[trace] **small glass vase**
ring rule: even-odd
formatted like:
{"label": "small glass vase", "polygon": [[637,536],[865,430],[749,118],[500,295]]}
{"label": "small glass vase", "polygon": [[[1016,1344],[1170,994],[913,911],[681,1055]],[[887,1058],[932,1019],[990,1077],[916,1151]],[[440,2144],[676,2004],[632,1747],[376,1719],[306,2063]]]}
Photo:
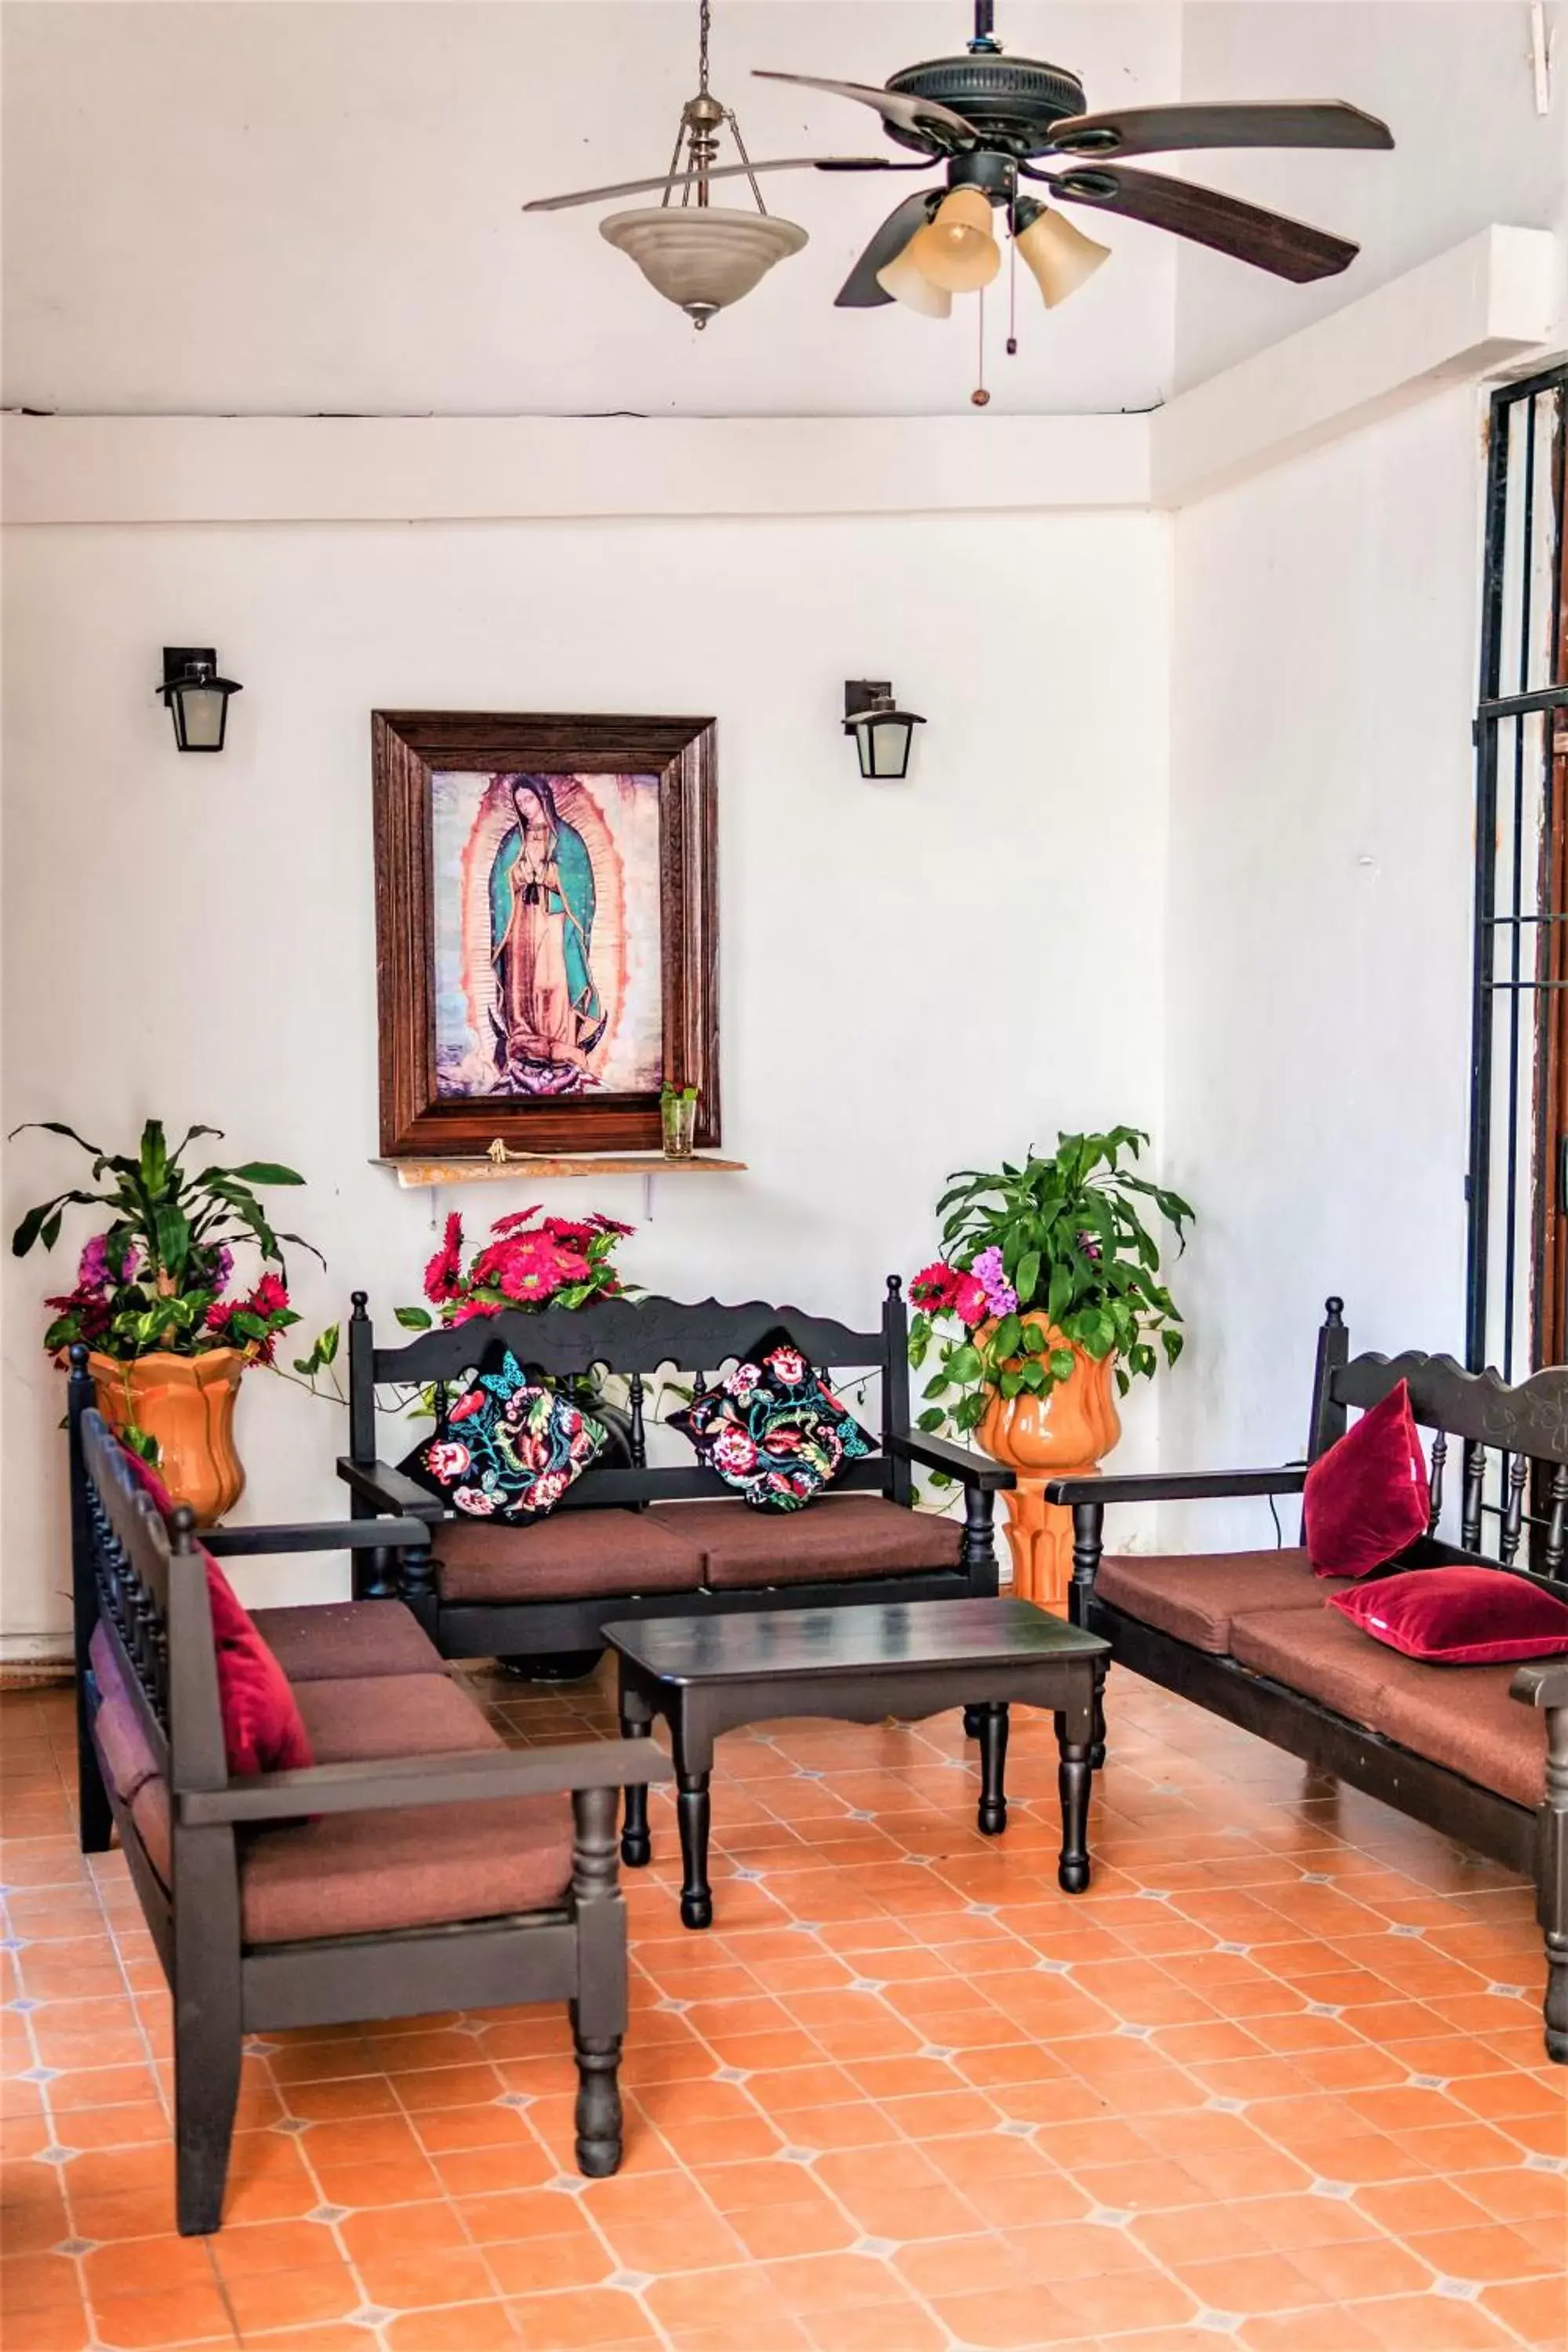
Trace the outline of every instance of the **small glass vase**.
{"label": "small glass vase", "polygon": [[661,1097],[662,1142],[665,1157],[676,1160],[688,1160],[693,1156],[694,1135],[697,1103],[695,1095],[668,1093]]}

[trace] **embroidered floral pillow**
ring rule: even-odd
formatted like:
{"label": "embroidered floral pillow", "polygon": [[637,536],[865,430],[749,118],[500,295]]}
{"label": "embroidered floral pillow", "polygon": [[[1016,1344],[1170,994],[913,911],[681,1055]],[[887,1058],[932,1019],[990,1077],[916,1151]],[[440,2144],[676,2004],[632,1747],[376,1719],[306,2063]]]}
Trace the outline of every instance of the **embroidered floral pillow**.
{"label": "embroidered floral pillow", "polygon": [[605,1446],[608,1433],[599,1421],[544,1386],[531,1381],[511,1353],[502,1349],[494,1367],[481,1371],[448,1409],[433,1436],[417,1447],[399,1465],[403,1474],[465,1515],[521,1525],[547,1515]]}
{"label": "embroidered floral pillow", "polygon": [[756,1509],[798,1510],[831,1481],[844,1460],[870,1455],[875,1445],[796,1348],[782,1343],[763,1353],[760,1361],[741,1362],[722,1381],[699,1395],[689,1408],[670,1416],[670,1424],[688,1435],[700,1459]]}

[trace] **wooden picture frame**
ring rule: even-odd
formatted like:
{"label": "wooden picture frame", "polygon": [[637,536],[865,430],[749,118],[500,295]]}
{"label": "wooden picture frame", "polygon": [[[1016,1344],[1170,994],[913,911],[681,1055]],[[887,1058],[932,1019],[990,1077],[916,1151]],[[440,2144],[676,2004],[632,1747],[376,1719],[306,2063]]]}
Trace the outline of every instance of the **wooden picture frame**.
{"label": "wooden picture frame", "polygon": [[498,1139],[512,1153],[658,1152],[662,1146],[659,1081],[699,1088],[696,1143],[712,1148],[721,1140],[717,996],[716,725],[710,718],[376,710],[372,717],[380,1064],[380,1146],[384,1158],[483,1156]]}

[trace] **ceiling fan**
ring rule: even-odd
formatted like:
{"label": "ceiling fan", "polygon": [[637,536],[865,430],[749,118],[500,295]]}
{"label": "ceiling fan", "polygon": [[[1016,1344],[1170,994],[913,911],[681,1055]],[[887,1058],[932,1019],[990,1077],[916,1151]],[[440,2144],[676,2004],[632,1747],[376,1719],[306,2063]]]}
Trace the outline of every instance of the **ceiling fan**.
{"label": "ceiling fan", "polygon": [[[532,201],[524,210],[545,211],[661,190],[660,206],[612,215],[600,229],[699,324],[753,288],[773,262],[805,244],[805,231],[767,215],[757,175],[776,170],[943,172],[942,181],[906,196],[878,229],[836,297],[837,307],[860,310],[899,301],[927,316],[948,317],[953,294],[984,289],[1002,266],[991,215],[998,211],[1048,308],[1068,298],[1109,257],[1109,249],[1080,231],[1057,206],[1086,206],[1169,231],[1297,283],[1342,272],[1359,250],[1346,239],[1186,181],[1123,166],[1125,157],[1223,148],[1392,149],[1387,125],[1345,102],[1170,103],[1089,113],[1079,78],[1057,65],[1004,56],[994,31],[994,0],[974,0],[974,30],[964,53],[902,68],[883,86],[759,69],[757,78],[827,91],[878,110],[889,140],[919,156],[913,163],[885,156],[750,160],[732,111],[709,93],[709,0],[700,0],[700,94],[686,105],[668,173]],[[710,183],[745,174],[757,210],[737,212],[710,205]],[[718,162],[720,132],[728,125],[741,160]]]}

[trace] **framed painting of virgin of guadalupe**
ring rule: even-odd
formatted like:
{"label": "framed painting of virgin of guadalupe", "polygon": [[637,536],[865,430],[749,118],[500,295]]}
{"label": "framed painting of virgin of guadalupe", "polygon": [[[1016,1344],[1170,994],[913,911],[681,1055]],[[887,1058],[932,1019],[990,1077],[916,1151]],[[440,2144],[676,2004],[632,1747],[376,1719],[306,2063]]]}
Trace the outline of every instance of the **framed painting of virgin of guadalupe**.
{"label": "framed painting of virgin of guadalupe", "polygon": [[373,715],[382,1152],[386,1158],[480,1155],[499,1140],[515,1154],[658,1150],[661,1143],[660,1093],[665,1084],[699,1088],[697,1143],[721,1141],[717,1025],[714,722],[708,719],[378,711]]}

